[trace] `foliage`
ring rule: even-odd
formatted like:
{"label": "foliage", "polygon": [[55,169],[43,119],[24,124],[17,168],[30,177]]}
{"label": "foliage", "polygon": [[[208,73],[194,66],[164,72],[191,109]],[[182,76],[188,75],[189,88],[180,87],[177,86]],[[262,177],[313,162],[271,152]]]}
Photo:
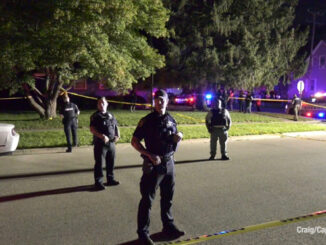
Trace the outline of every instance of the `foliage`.
{"label": "foliage", "polygon": [[167,71],[172,73],[172,77],[187,83],[195,84],[202,80],[222,83],[230,87],[249,89],[263,85],[271,88],[278,83],[281,76],[290,77],[299,75],[304,68],[304,56],[299,56],[298,52],[306,43],[307,31],[300,33],[298,29],[292,28],[295,8],[298,1],[294,0],[272,0],[268,1],[262,0],[207,0],[171,1],[165,0],[165,4],[171,11],[171,17],[168,26],[171,36],[167,44],[168,48],[167,55]]}
{"label": "foliage", "polygon": [[[11,0],[0,3],[0,64],[0,89],[7,89],[14,93],[23,87],[35,109],[43,116],[48,117],[55,115],[56,107],[55,102],[63,85],[71,85],[76,79],[89,78],[100,80],[112,89],[123,91],[131,87],[137,80],[146,78],[157,68],[164,67],[164,57],[147,44],[147,36],[162,37],[167,35],[165,24],[168,19],[168,12],[160,0],[91,0],[58,0],[54,1],[22,0]],[[44,74],[45,78],[37,84],[35,80],[35,74]]]}

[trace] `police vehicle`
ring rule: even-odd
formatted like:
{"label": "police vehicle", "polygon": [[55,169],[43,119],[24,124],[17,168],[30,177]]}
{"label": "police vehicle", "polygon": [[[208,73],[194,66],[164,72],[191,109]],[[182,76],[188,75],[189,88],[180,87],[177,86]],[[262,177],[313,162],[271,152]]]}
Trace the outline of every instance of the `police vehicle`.
{"label": "police vehicle", "polygon": [[[302,105],[300,111],[300,115],[306,117],[321,119],[325,119],[326,117],[326,93],[322,92],[318,92],[311,96],[311,98],[307,100],[303,99],[302,101]],[[288,114],[294,114],[292,102],[290,102],[286,104],[285,108],[285,112]]]}

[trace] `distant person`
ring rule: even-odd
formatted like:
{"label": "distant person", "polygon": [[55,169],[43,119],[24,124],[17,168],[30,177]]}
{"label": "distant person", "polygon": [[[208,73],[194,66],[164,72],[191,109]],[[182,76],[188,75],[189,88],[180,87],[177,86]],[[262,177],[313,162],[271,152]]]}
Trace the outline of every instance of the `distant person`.
{"label": "distant person", "polygon": [[292,104],[294,112],[294,121],[298,121],[299,111],[300,113],[301,105],[302,103],[300,98],[296,96],[298,95],[294,94],[294,96],[292,100]]}
{"label": "distant person", "polygon": [[131,99],[130,103],[131,102],[130,108],[130,112],[134,112],[136,108],[137,99],[137,95],[135,91],[136,90],[132,90],[130,94]]}
{"label": "distant person", "polygon": [[259,113],[261,110],[261,102],[262,104],[261,100],[261,96],[259,94],[256,101],[256,109]]}
{"label": "distant person", "polygon": [[[168,103],[168,94],[163,90],[157,90],[154,96],[154,111],[150,113],[139,121],[138,125],[133,135],[131,143],[134,148],[140,153],[143,159],[143,174],[141,178],[140,185],[141,199],[139,204],[137,221],[138,227],[137,231],[140,244],[154,244],[149,235],[150,216],[150,212],[157,188],[160,187],[161,201],[161,219],[163,224],[163,228],[162,232],[170,238],[178,238],[186,233],[176,227],[172,214],[172,202],[174,193],[175,185],[174,153],[176,150],[177,144],[181,141],[183,137],[182,133],[177,130],[177,125],[174,119],[166,110]],[[145,146],[140,142],[144,139]]]}
{"label": "distant person", "polygon": [[234,95],[234,93],[231,88],[228,92],[228,102],[227,100],[228,107],[230,111],[233,111]]}
{"label": "distant person", "polygon": [[245,112],[245,103],[244,98],[245,100],[244,92],[241,90],[239,93],[238,99],[239,107],[239,112]]}
{"label": "distant person", "polygon": [[251,113],[252,104],[253,98],[251,94],[251,92],[248,92],[245,99],[245,111],[243,112],[247,113]]}
{"label": "distant person", "polygon": [[120,138],[120,134],[116,119],[113,114],[107,111],[108,103],[105,97],[100,97],[97,102],[97,111],[91,116],[90,121],[90,130],[93,135],[94,153],[95,162],[94,169],[95,188],[98,190],[104,190],[105,188],[103,181],[103,168],[102,170],[103,161],[105,161],[106,171],[107,185],[110,186],[118,185],[120,183],[114,179],[114,172],[113,174],[115,159],[115,143],[117,143]]}
{"label": "distant person", "polygon": [[222,108],[226,108],[228,99],[228,94],[226,90],[224,89],[222,90],[221,91],[220,95],[219,99],[220,99],[222,104]]}
{"label": "distant person", "polygon": [[[71,102],[69,96],[65,93],[63,97],[63,99],[64,103],[59,112],[61,119],[62,117],[62,122],[64,126],[64,130],[66,138],[67,143],[67,147],[66,152],[72,152],[72,146],[76,147],[78,143],[77,140],[78,117],[80,113],[79,109],[78,109],[77,105]],[[72,133],[73,145],[71,142],[71,135]]]}
{"label": "distant person", "polygon": [[227,149],[228,131],[232,124],[230,115],[227,109],[223,108],[222,109],[221,100],[213,101],[212,109],[208,113],[205,120],[207,129],[210,134],[210,156],[209,160],[214,160],[216,154],[217,146],[217,141],[219,140],[220,147],[220,151],[222,156],[221,160],[229,160],[227,153]]}

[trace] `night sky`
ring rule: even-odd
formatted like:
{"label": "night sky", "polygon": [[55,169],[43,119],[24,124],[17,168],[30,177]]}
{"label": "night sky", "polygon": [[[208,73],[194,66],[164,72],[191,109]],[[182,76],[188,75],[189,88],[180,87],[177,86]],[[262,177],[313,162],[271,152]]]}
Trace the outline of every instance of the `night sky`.
{"label": "night sky", "polygon": [[322,39],[326,40],[326,0],[299,0],[299,3],[296,10],[296,16],[295,23],[296,25],[300,25],[304,27],[308,26],[312,27],[312,14],[309,13],[308,10],[313,11],[318,11],[320,15],[316,17],[316,40],[319,40],[318,41]]}

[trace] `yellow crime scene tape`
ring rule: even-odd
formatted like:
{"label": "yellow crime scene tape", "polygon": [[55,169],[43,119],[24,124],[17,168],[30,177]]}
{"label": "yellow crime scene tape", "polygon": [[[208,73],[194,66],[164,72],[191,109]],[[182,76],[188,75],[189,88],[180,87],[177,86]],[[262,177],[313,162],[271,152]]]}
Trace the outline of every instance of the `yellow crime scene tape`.
{"label": "yellow crime scene tape", "polygon": [[313,104],[306,102],[303,101],[303,103],[302,101],[303,105],[309,105],[309,106],[321,108],[326,109],[326,106],[318,105]]}
{"label": "yellow crime scene tape", "polygon": [[[291,100],[275,99],[269,99],[257,98],[253,98],[254,101],[263,101],[278,102],[291,102]],[[240,100],[244,100],[247,98],[243,97],[229,97],[228,100],[235,99]]]}
{"label": "yellow crime scene tape", "polygon": [[326,210],[324,210],[301,216],[299,216],[294,218],[290,218],[283,220],[279,220],[248,226],[238,229],[227,230],[216,233],[209,235],[204,235],[193,238],[171,242],[163,243],[161,244],[173,244],[178,245],[195,244],[203,242],[210,240],[221,238],[227,236],[239,234],[249,232],[265,229],[267,228],[280,226],[298,222],[305,221],[310,219],[314,219],[324,217],[326,216]]}
{"label": "yellow crime scene tape", "polygon": [[[151,104],[134,103],[128,102],[119,101],[113,100],[106,100],[111,103],[124,104],[131,105],[146,106],[151,107]],[[81,95],[76,93],[70,92],[65,91],[66,93],[80,97],[87,98],[87,99],[98,100],[96,99],[98,98],[89,96]]]}
{"label": "yellow crime scene tape", "polygon": [[[152,105],[147,103],[136,103],[120,101],[112,100],[108,100],[108,102],[113,103],[131,105],[144,106],[148,107],[152,107]],[[75,96],[82,97],[88,99],[97,100],[97,98],[95,97],[88,96],[75,93],[71,92],[66,91],[68,90],[62,89],[63,91],[60,95],[67,93]],[[278,102],[291,102],[291,100],[275,99],[269,99],[257,98],[253,98],[254,101],[259,101]],[[32,97],[30,96],[25,96],[23,97],[14,97],[4,98],[0,98],[0,100],[11,100],[26,99]],[[313,104],[303,101],[302,102],[303,105],[308,105],[312,107],[316,107],[326,109],[326,106],[319,105]],[[179,116],[182,116],[189,119],[203,123],[205,121],[198,121],[197,119],[179,114]],[[228,100],[234,99],[237,100],[245,100],[245,98],[235,97],[229,97]]]}
{"label": "yellow crime scene tape", "polygon": [[26,99],[32,96],[26,96],[24,97],[16,97],[4,98],[0,98],[0,100],[15,100],[22,99]]}

